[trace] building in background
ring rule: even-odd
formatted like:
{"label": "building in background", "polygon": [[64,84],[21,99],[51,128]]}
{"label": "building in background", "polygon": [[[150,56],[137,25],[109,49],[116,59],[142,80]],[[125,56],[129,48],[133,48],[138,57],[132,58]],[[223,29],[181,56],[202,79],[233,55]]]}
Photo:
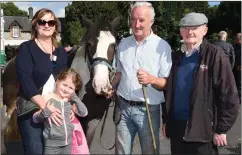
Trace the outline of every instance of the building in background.
{"label": "building in background", "polygon": [[[31,7],[28,8],[29,12],[29,16],[28,17],[18,16],[4,16],[4,36],[3,34],[4,40],[4,44],[5,46],[10,45],[10,46],[19,45],[23,42],[24,42],[31,39],[31,23],[33,16],[33,8]],[[64,18],[59,18],[59,19],[61,23],[61,28],[59,29],[59,33],[61,34],[58,38],[58,42],[59,41],[61,40],[63,24],[64,20]]]}

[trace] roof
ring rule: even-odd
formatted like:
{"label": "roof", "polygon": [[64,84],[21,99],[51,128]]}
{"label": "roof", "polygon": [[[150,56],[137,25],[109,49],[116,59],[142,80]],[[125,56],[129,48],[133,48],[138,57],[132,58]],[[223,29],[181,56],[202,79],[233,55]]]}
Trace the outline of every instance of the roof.
{"label": "roof", "polygon": [[31,31],[31,21],[28,17],[16,16],[4,16],[4,31],[9,31],[10,29],[10,25],[15,21],[22,27],[22,31]]}
{"label": "roof", "polygon": [[[12,23],[17,22],[22,29],[23,32],[31,32],[31,22],[32,20],[27,17],[19,16],[4,16],[4,31],[10,31],[10,27]],[[64,20],[66,19],[62,18],[58,18],[61,24],[61,27],[59,32],[62,32],[63,30],[64,24]]]}

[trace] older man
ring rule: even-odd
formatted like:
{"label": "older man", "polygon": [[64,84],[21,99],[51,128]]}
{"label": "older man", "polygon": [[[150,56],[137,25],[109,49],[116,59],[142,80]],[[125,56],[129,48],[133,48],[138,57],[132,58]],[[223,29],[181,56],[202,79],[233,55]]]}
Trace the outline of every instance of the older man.
{"label": "older man", "polygon": [[[142,154],[152,154],[159,153],[160,113],[160,105],[164,100],[164,96],[162,91],[164,88],[166,83],[166,79],[169,75],[170,69],[172,64],[171,59],[171,49],[168,43],[153,33],[151,27],[154,21],[155,12],[151,4],[147,2],[138,2],[134,4],[131,13],[131,24],[133,35],[122,40],[118,47],[117,58],[117,69],[121,76],[120,82],[117,90],[119,110],[115,113],[120,115],[120,121],[116,128],[116,145],[115,154],[131,154],[132,152],[133,144],[136,133],[138,133],[141,146]],[[154,134],[157,147],[156,152],[154,152],[152,144],[152,138],[149,127],[143,93],[142,92],[142,85],[146,85],[147,100],[149,105],[149,109],[151,117]]]}
{"label": "older man", "polygon": [[218,34],[219,40],[215,41],[213,44],[223,49],[225,53],[229,58],[232,69],[234,67],[235,59],[234,49],[232,45],[230,43],[226,42],[227,38],[227,33],[224,31],[220,31]]}
{"label": "older man", "polygon": [[164,108],[163,119],[163,134],[170,138],[171,148],[171,154],[178,154],[208,155],[218,153],[216,145],[219,146],[227,145],[226,134],[235,122],[239,108],[239,99],[237,90],[235,86],[235,82],[229,60],[221,48],[215,46],[207,42],[204,38],[208,30],[207,26],[208,20],[204,14],[198,13],[188,13],[180,21],[180,33],[184,41],[180,51],[172,53],[172,58],[173,64],[167,84],[166,101]]}

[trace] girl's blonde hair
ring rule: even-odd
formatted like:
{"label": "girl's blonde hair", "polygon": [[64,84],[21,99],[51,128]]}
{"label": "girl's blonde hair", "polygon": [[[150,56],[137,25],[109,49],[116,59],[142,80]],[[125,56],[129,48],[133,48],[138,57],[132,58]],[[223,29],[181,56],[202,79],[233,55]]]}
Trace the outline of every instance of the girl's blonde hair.
{"label": "girl's blonde hair", "polygon": [[41,8],[43,9],[38,10],[35,14],[32,20],[31,36],[32,41],[33,40],[36,38],[37,38],[38,33],[36,29],[36,25],[38,20],[39,20],[45,15],[50,13],[54,18],[54,19],[56,22],[55,29],[53,34],[51,38],[52,40],[53,45],[56,47],[57,47],[57,36],[59,35],[58,31],[60,28],[60,22],[53,12],[53,11],[50,10],[45,8]]}
{"label": "girl's blonde hair", "polygon": [[56,80],[60,80],[58,81],[64,80],[69,76],[73,77],[72,78],[72,80],[76,88],[76,91],[80,90],[82,87],[82,81],[80,76],[75,70],[70,68],[70,69],[65,70],[58,74]]}

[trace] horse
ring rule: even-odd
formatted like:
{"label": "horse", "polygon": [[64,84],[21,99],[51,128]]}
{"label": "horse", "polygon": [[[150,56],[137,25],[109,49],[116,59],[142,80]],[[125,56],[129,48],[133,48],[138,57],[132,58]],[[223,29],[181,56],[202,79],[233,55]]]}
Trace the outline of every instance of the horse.
{"label": "horse", "polygon": [[[114,74],[114,70],[111,63],[112,63],[115,53],[116,39],[115,41],[116,35],[115,29],[119,24],[121,16],[116,17],[112,22],[109,22],[102,17],[98,18],[93,22],[89,19],[82,14],[83,25],[87,28],[87,30],[81,41],[79,48],[76,52],[74,57],[72,56],[73,61],[70,66],[79,73],[81,77],[84,84],[82,91],[78,92],[79,96],[88,109],[88,116],[84,118],[78,118],[81,123],[85,132],[88,144],[90,146],[96,129],[105,112],[107,111],[112,100],[106,98],[102,93],[105,90],[111,86],[109,77],[110,73]],[[6,139],[10,141],[16,141],[20,140],[17,124],[17,116],[14,110],[16,106],[17,90],[17,78],[15,64],[15,57],[10,60],[5,69],[3,75],[3,103],[8,107],[6,112],[10,117],[10,121],[8,127],[3,131],[7,130]]]}
{"label": "horse", "polygon": [[116,17],[112,22],[109,22],[102,17],[102,16],[94,21],[94,22],[84,16],[82,16],[83,23],[87,30],[81,41],[80,47],[75,54],[74,58],[72,62],[71,67],[78,72],[81,76],[84,84],[83,91],[79,91],[79,96],[88,109],[88,113],[87,117],[83,118],[79,118],[82,125],[87,138],[87,142],[90,147],[92,141],[95,133],[95,131],[105,112],[107,111],[112,100],[107,98],[103,95],[103,91],[108,90],[111,86],[110,81],[115,71],[113,67],[112,63],[115,63],[115,59],[116,45],[117,44],[116,40],[117,34],[116,36],[115,28],[120,24],[121,16]]}

